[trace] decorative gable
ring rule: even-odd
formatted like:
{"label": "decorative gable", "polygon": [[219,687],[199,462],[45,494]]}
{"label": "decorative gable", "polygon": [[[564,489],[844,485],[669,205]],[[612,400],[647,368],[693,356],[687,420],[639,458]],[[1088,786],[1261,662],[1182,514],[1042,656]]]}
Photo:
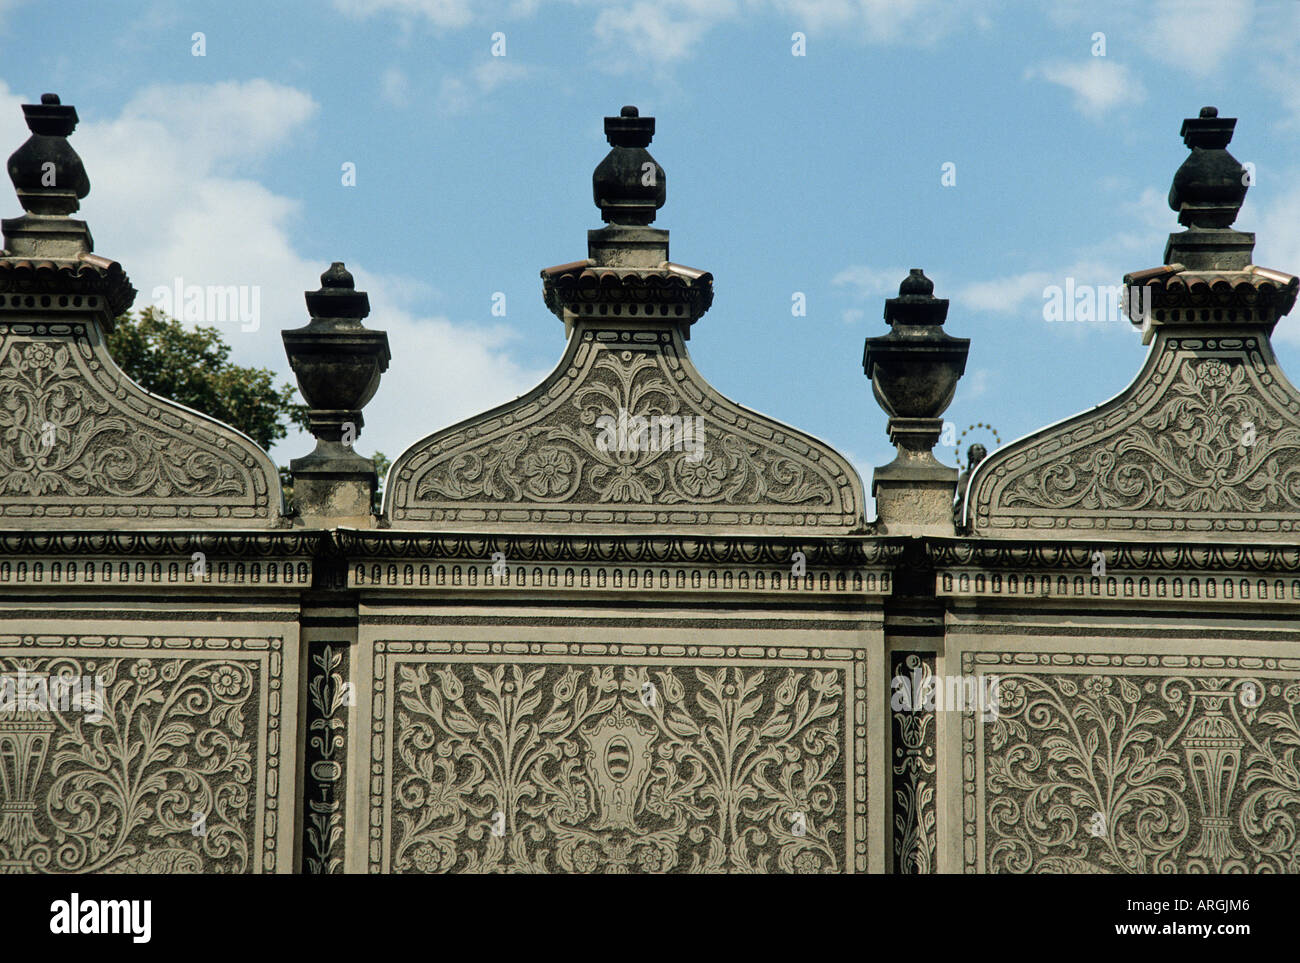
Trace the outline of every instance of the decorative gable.
{"label": "decorative gable", "polygon": [[967,519],[972,534],[1022,537],[1086,531],[1114,537],[1279,535],[1291,541],[1300,529],[1300,394],[1280,370],[1269,339],[1273,327],[1294,305],[1300,278],[1249,264],[1255,235],[1229,229],[1245,194],[1244,169],[1225,149],[1236,119],[1220,119],[1213,107],[1183,123],[1184,140],[1194,153],[1177,175],[1169,201],[1189,230],[1171,235],[1163,267],[1126,275],[1128,313],[1154,347],[1136,381],[1114,399],[1003,448],[980,464],[971,480]]}
{"label": "decorative gable", "polygon": [[[546,304],[565,324],[570,343],[562,362],[543,383],[523,397],[419,441],[393,464],[386,496],[386,514],[394,526],[461,529],[490,523],[504,531],[611,529],[714,532],[761,527],[825,533],[864,532],[862,483],[847,459],[822,442],[726,399],[708,384],[691,363],[684,343],[691,326],[712,305],[712,275],[668,261],[667,231],[647,227],[664,198],[662,173],[646,151],[654,122],[625,107],[622,117],[605,119],[612,150],[594,177],[597,202],[610,227],[589,232],[589,259],[542,271]],[[660,174],[643,185],[647,168]]]}
{"label": "decorative gable", "polygon": [[[26,526],[116,527],[123,519],[184,520],[187,525],[278,522],[282,511],[278,472],[268,456],[242,433],[185,407],[150,394],[130,380],[107,353],[103,339],[115,316],[130,307],[135,293],[120,265],[91,253],[93,244],[86,222],[69,218],[89,190],[89,181],[66,137],[77,124],[76,110],[47,93],[40,104],[23,107],[33,135],[9,160],[9,171],[27,214],[3,222],[5,248],[0,253],[0,520]],[[39,176],[53,164],[54,178]]]}

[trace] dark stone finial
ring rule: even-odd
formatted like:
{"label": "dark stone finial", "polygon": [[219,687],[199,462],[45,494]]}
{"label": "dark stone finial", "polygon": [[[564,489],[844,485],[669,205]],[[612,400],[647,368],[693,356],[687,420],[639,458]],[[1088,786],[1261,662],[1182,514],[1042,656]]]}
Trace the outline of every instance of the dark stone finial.
{"label": "dark stone finial", "polygon": [[89,193],[90,184],[81,160],[67,140],[79,121],[75,107],[61,104],[58,94],[42,94],[41,103],[23,105],[23,113],[32,136],[8,158],[7,169],[21,205],[28,214],[67,215],[79,210],[79,201]]}
{"label": "dark stone finial", "polygon": [[593,173],[593,197],[606,223],[625,225],[647,225],[653,222],[657,211],[666,202],[666,175],[646,149],[652,140],[655,130],[655,117],[640,117],[637,107],[629,105],[622,108],[618,117],[606,117],[604,123],[605,134],[612,149]]}
{"label": "dark stone finial", "polygon": [[911,268],[908,276],[900,285],[899,292],[900,296],[932,296],[934,288],[933,282],[925,276],[922,268]]}
{"label": "dark stone finial", "polygon": [[377,483],[373,462],[359,455],[351,446],[364,424],[362,410],[374,394],[391,358],[386,332],[364,328],[362,321],[369,313],[368,294],[354,289],[354,279],[342,262],[334,262],[321,276],[321,289],[304,293],[311,320],[305,327],[281,332],[284,346],[301,393],[308,406],[309,427],[318,442],[314,451],[289,463],[295,482],[295,498],[302,516],[325,517],[368,517],[371,496]]}
{"label": "dark stone finial", "polygon": [[912,268],[899,287],[899,297],[885,300],[884,318],[892,325],[941,325],[946,319],[949,306],[949,299],[938,299],[933,296],[934,284],[920,268]]}
{"label": "dark stone finial", "polygon": [[1217,108],[1210,106],[1201,109],[1198,117],[1184,119],[1180,132],[1183,142],[1192,152],[1175,174],[1168,199],[1170,207],[1179,213],[1179,222],[1188,227],[1206,229],[1227,228],[1234,222],[1246,195],[1248,178],[1245,169],[1226,149],[1232,138],[1237,118],[1219,118]]}
{"label": "dark stone finial", "polygon": [[893,462],[874,470],[872,486],[883,531],[896,533],[953,535],[953,499],[959,472],[938,462],[931,453],[943,430],[941,416],[951,402],[966,365],[970,340],[950,336],[943,328],[950,302],[933,297],[934,284],[920,268],[913,268],[900,285],[898,298],[886,299],[884,315],[891,328],[887,335],[866,338],[863,360],[864,371],[872,383],[875,400],[889,416],[888,433],[899,453]]}
{"label": "dark stone finial", "polygon": [[354,278],[342,262],[333,262],[328,270],[320,276],[321,288],[314,292],[305,292],[305,298],[312,323],[330,321],[336,326],[360,326],[361,320],[369,315],[370,309],[367,292],[354,290]]}
{"label": "dark stone finial", "polygon": [[350,290],[354,288],[354,280],[352,274],[347,271],[343,262],[333,262],[328,270],[320,276],[323,289],[328,288],[332,289],[341,288]]}

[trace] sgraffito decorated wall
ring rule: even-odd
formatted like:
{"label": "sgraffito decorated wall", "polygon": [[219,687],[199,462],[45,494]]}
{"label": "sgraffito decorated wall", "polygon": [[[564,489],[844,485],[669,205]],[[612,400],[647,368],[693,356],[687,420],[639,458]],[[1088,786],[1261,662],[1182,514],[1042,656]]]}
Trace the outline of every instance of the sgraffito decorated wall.
{"label": "sgraffito decorated wall", "polygon": [[370,303],[340,263],[306,296],[310,323],[283,334],[318,446],[293,464],[294,504],[286,505],[274,463],[245,435],[132,384],[105,350],[104,335],[135,294],[121,265],[93,253],[87,225],[72,217],[90,186],[69,142],[77,112],[50,95],[24,109],[34,136],[9,160],[23,215],[3,222],[0,290],[0,871],[37,873],[846,872],[905,873],[1295,872],[1300,869],[1300,630],[1300,396],[1277,365],[1268,337],[1296,298],[1297,278],[1252,264],[1253,236],[1230,228],[1245,193],[1227,146],[1234,123],[1209,108],[1183,124],[1195,164],[1177,176],[1170,201],[1181,222],[1159,267],[1124,278],[1151,353],[1129,389],[1097,408],[995,450],[963,479],[932,456],[970,341],[945,333],[948,304],[918,268],[885,305],[890,333],[868,340],[863,363],[899,457],[873,473],[874,520],[858,472],[827,444],[720,395],[692,365],[686,343],[714,299],[711,274],[669,261],[667,231],[651,226],[666,197],[663,177],[642,179],[655,124],[631,107],[605,121],[611,152],[593,176],[604,227],[589,232],[587,258],[542,271],[544,301],[569,341],[555,372],[518,400],[428,435],[393,463],[380,512],[370,511],[376,470],[349,445],[390,358],[386,335],[363,325]]}

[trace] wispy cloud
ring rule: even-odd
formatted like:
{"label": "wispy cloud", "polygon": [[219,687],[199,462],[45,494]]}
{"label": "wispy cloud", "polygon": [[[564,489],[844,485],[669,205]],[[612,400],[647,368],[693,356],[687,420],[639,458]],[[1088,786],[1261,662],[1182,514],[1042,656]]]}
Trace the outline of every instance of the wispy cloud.
{"label": "wispy cloud", "polygon": [[409,101],[409,83],[404,73],[396,67],[388,67],[380,77],[380,91],[382,99],[394,106],[405,107]]}
{"label": "wispy cloud", "polygon": [[444,77],[439,89],[438,102],[439,109],[446,113],[456,114],[468,112],[485,97],[506,84],[524,79],[530,75],[530,67],[502,57],[495,57],[477,64],[465,77]]}
{"label": "wispy cloud", "polygon": [[1075,62],[1053,62],[1029,68],[1026,72],[1026,79],[1041,79],[1065,87],[1075,95],[1075,107],[1092,120],[1100,120],[1113,108],[1121,104],[1139,103],[1146,98],[1145,88],[1129,68],[1106,57],[1089,57]]}

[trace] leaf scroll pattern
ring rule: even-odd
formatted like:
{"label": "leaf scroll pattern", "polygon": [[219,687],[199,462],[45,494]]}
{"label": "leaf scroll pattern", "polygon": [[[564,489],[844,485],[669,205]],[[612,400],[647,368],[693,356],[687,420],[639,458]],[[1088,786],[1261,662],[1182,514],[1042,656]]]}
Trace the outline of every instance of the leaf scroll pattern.
{"label": "leaf scroll pattern", "polygon": [[122,407],[81,366],[80,343],[50,339],[24,340],[12,336],[5,342],[0,370],[0,496],[162,498],[202,499],[217,496],[251,496],[249,469],[237,463],[232,456],[149,424]]}
{"label": "leaf scroll pattern", "polygon": [[[1000,674],[998,719],[977,729],[983,745],[985,871],[1023,873],[1300,873],[1300,682],[1223,676],[1024,674]],[[1242,692],[1260,693],[1248,701]]]}
{"label": "leaf scroll pattern", "polygon": [[1300,512],[1300,426],[1263,400],[1247,376],[1247,365],[1226,359],[1186,357],[1157,406],[1108,440],[1057,458],[1015,480],[1002,497],[1005,504],[1057,510],[1108,510],[1133,512],[1151,509],[1195,513]]}
{"label": "leaf scroll pattern", "polygon": [[[566,404],[548,417],[484,444],[467,447],[436,461],[421,476],[415,490],[415,500],[510,502],[540,505],[576,502],[594,505],[753,505],[767,503],[814,508],[830,506],[837,498],[829,480],[811,463],[789,451],[741,432],[685,403],[656,351],[602,350]],[[600,418],[618,419],[623,412],[653,421],[660,418],[702,418],[702,455],[673,435],[672,443],[642,444],[624,449],[601,444]]]}
{"label": "leaf scroll pattern", "polygon": [[[391,866],[396,872],[783,872],[810,873],[842,871],[845,865],[844,674],[841,670],[751,669],[728,667],[669,668],[590,666],[402,662],[397,663],[391,779]],[[803,834],[794,827],[801,812]]]}
{"label": "leaf scroll pattern", "polygon": [[93,677],[103,681],[98,713],[81,705],[22,706],[10,697],[0,716],[0,871],[56,873],[180,872],[241,873],[249,869],[255,816],[250,799],[259,765],[254,737],[259,724],[257,663],[237,658],[0,658],[0,674],[42,677]]}

